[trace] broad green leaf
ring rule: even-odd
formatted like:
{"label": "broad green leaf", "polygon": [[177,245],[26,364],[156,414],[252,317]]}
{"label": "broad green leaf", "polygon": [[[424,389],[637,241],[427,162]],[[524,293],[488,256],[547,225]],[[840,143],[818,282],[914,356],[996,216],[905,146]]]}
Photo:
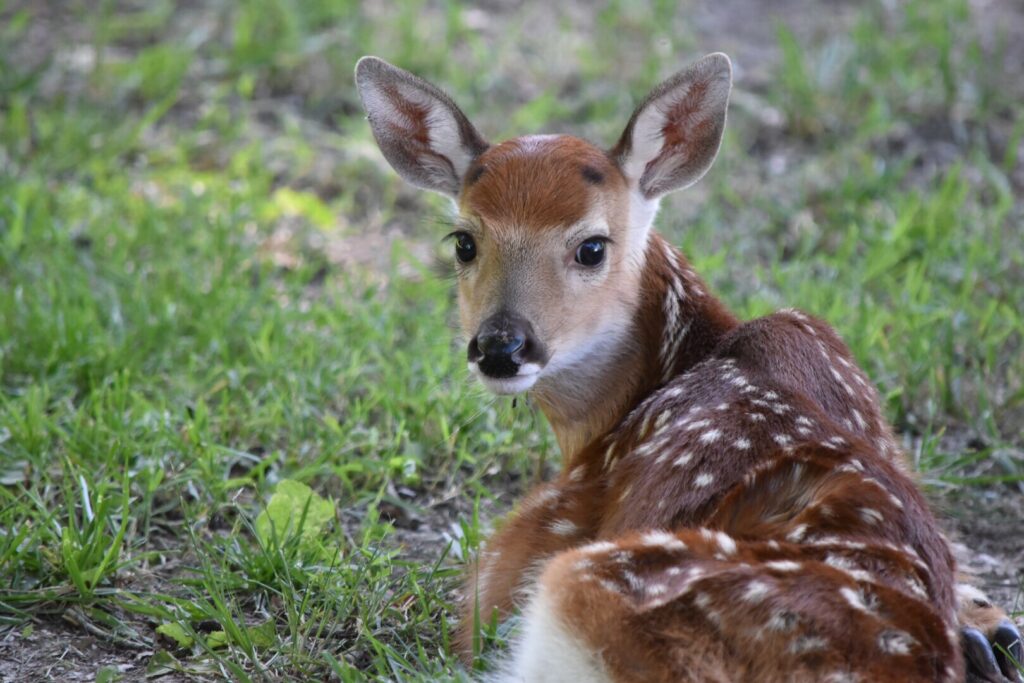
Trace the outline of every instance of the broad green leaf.
{"label": "broad green leaf", "polygon": [[227,634],[222,630],[217,630],[209,633],[206,640],[207,646],[212,649],[217,649],[226,647],[229,641]]}
{"label": "broad green leaf", "polygon": [[282,546],[296,536],[300,536],[300,546],[304,551],[318,548],[321,533],[325,527],[335,516],[335,508],[332,502],[321,497],[304,484],[293,480],[284,479],[279,483],[266,508],[258,517],[255,524],[256,533],[264,544],[269,546],[275,543]]}
{"label": "broad green leaf", "polygon": [[162,624],[155,629],[157,633],[175,641],[180,648],[189,648],[194,642],[193,638],[180,624],[172,622],[168,622]]}

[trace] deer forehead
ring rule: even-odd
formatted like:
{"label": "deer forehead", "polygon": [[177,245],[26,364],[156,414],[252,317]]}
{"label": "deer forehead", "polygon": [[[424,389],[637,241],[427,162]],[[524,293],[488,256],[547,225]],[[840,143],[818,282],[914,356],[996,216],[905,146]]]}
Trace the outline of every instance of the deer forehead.
{"label": "deer forehead", "polygon": [[492,147],[477,158],[466,173],[459,207],[463,215],[478,216],[487,226],[503,226],[507,229],[534,231],[564,230],[594,216],[595,211],[614,212],[619,209],[617,199],[628,197],[626,181],[619,169],[601,149],[581,139],[563,135],[538,135],[515,138]]}

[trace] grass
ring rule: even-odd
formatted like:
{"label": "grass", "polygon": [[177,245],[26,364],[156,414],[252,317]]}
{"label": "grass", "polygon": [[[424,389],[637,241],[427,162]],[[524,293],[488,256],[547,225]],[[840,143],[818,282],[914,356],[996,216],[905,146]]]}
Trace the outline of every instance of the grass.
{"label": "grass", "polygon": [[[449,647],[459,563],[519,491],[558,461],[555,443],[531,406],[488,399],[467,377],[455,337],[450,283],[431,266],[444,203],[403,186],[376,153],[352,88],[351,68],[360,54],[376,53],[445,85],[489,135],[565,130],[611,143],[644,92],[695,54],[720,47],[695,34],[672,3],[616,3],[593,17],[558,9],[536,32],[538,6],[509,14],[471,9],[454,0],[369,7],[351,0],[211,2],[180,12],[167,2],[77,4],[66,17],[31,4],[0,4],[0,630],[17,639],[54,626],[94,635],[124,653],[149,652],[147,672],[239,680],[463,680]],[[830,319],[883,391],[887,407],[926,483],[948,488],[1004,487],[1024,479],[1024,233],[1019,196],[1024,172],[1017,154],[1024,130],[1009,83],[1021,76],[999,67],[999,45],[986,47],[964,0],[921,1],[898,6],[870,2],[818,40],[795,34],[780,20],[767,48],[778,57],[765,82],[740,80],[722,158],[697,190],[667,203],[658,222],[732,306],[748,317],[791,304]],[[73,657],[66,663],[115,681],[124,671]]]}

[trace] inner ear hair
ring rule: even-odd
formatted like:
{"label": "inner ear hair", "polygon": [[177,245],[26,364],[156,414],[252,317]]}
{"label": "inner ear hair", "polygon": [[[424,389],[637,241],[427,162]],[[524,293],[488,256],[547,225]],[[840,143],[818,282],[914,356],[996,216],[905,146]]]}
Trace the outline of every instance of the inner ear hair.
{"label": "inner ear hair", "polygon": [[376,57],[368,56],[358,60],[355,71],[356,84],[375,138],[384,156],[401,176],[414,185],[455,197],[459,195],[463,178],[473,161],[488,148],[488,144],[463,113],[447,95],[431,83]]}
{"label": "inner ear hair", "polygon": [[725,127],[728,102],[732,80],[731,62],[725,54],[715,53],[706,56],[687,69],[679,72],[656,87],[636,109],[616,145],[609,153],[645,199],[652,200],[672,191],[685,188],[699,180],[711,166],[718,152]]}

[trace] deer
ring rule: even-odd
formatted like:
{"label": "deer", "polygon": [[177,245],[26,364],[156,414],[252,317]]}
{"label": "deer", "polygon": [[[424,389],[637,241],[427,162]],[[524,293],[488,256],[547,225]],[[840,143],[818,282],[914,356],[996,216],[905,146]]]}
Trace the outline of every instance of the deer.
{"label": "deer", "polygon": [[519,627],[508,652],[492,667],[489,680],[538,682],[801,681],[1019,681],[1020,632],[1006,614],[958,572],[956,559],[882,412],[879,394],[834,328],[796,308],[741,322],[712,292],[681,252],[651,228],[663,196],[694,184],[708,172],[721,146],[732,83],[730,58],[715,52],[663,81],[637,107],[616,144],[608,150],[571,135],[526,135],[491,145],[442,89],[377,57],[361,58],[354,80],[375,139],[385,159],[404,180],[452,199],[454,263],[460,325],[466,337],[468,370],[494,395],[527,394],[548,420],[562,454],[561,474],[527,493],[472,561],[465,581],[457,648],[468,665],[477,655],[481,623],[517,618]]}

